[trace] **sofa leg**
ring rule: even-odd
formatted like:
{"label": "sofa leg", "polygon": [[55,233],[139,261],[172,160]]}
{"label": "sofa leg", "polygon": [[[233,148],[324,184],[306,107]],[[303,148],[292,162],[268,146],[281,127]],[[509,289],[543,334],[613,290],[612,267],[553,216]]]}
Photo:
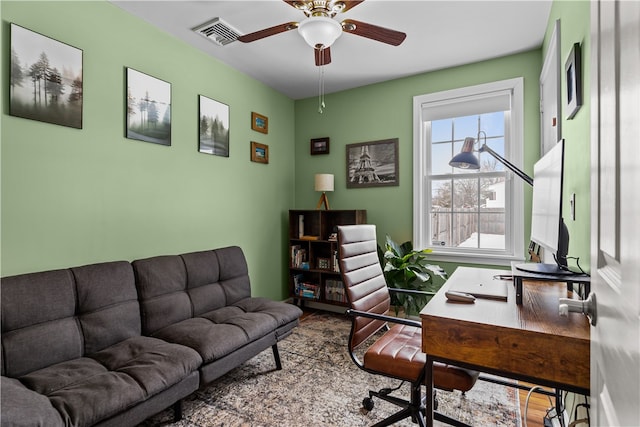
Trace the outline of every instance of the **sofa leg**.
{"label": "sofa leg", "polygon": [[182,400],[178,400],[178,401],[174,403],[173,407],[174,417],[174,422],[178,422],[178,421],[182,420]]}
{"label": "sofa leg", "polygon": [[276,343],[272,347],[272,349],[276,365],[276,369],[279,370],[283,369],[282,368],[282,366],[278,348]]}

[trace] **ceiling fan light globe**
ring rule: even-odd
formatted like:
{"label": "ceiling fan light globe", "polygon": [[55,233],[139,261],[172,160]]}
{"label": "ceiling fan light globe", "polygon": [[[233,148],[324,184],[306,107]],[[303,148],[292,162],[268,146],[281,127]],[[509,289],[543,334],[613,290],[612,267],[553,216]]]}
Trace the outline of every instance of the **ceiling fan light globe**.
{"label": "ceiling fan light globe", "polygon": [[298,27],[298,31],[308,45],[315,49],[319,44],[324,48],[329,48],[342,33],[342,26],[336,21],[330,18],[321,16],[312,16],[300,22]]}

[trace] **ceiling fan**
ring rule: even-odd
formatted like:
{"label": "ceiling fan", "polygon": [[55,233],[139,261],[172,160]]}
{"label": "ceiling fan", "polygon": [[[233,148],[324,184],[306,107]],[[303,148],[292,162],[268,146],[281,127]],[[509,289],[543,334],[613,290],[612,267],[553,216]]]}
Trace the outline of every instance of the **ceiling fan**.
{"label": "ceiling fan", "polygon": [[405,33],[350,19],[346,19],[340,23],[332,18],[337,14],[345,12],[362,3],[364,0],[355,1],[339,0],[283,0],[288,4],[304,13],[307,18],[299,22],[289,22],[244,35],[237,38],[241,42],[248,43],[291,30],[296,29],[310,46],[314,49],[315,62],[316,66],[328,65],[331,61],[330,46],[344,32],[342,31],[396,46],[400,45],[406,37]]}

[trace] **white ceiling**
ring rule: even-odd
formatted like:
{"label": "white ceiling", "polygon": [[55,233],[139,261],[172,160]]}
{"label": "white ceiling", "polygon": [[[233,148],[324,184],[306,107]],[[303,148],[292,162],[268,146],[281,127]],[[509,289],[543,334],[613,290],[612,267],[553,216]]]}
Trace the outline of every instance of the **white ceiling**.
{"label": "white ceiling", "polygon": [[[344,32],[331,48],[332,63],[324,67],[326,94],[383,81],[498,57],[537,48],[542,45],[552,1],[541,0],[465,1],[452,0],[430,1],[368,0],[345,13],[335,15],[338,21],[349,18],[404,32],[408,36],[400,46],[396,47]],[[318,68],[314,64],[313,51],[295,30],[279,34],[250,43],[234,42],[221,47],[191,30],[217,16],[243,34],[292,21],[300,22],[305,15],[281,0],[225,1],[110,0],[116,5],[244,73],[260,81],[293,99],[299,99],[318,95]]]}

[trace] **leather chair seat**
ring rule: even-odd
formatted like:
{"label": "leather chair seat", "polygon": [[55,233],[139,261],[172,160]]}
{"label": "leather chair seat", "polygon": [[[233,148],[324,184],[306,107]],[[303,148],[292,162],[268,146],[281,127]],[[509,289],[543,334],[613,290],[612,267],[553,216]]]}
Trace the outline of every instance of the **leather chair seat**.
{"label": "leather chair seat", "polygon": [[[422,351],[422,330],[411,326],[401,325],[395,325],[373,344],[366,352],[363,358],[364,368],[389,376],[414,382],[418,379],[422,372],[426,363],[426,355]],[[466,391],[471,389],[479,374],[477,372],[441,363],[435,363],[433,369],[434,383],[437,388],[448,391],[456,390]]]}

